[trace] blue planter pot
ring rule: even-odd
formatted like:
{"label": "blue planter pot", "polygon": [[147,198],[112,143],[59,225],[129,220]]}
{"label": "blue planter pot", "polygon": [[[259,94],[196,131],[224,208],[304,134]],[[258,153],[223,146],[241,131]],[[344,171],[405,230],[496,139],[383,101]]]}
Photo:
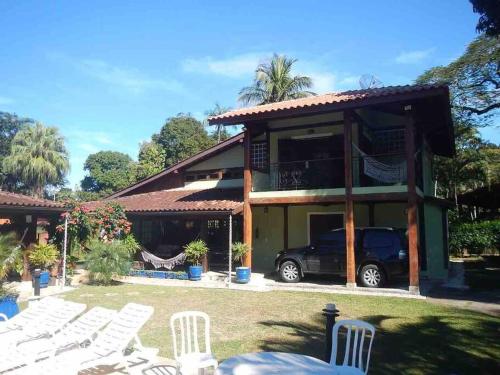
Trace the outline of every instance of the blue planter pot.
{"label": "blue planter pot", "polygon": [[193,281],[197,281],[201,280],[202,272],[203,269],[202,266],[189,266],[189,279]]}
{"label": "blue planter pot", "polygon": [[9,319],[11,318],[19,312],[19,308],[16,301],[16,297],[14,296],[9,296],[11,295],[0,298],[0,313],[5,314]]}
{"label": "blue planter pot", "polygon": [[[50,280],[50,273],[47,271],[42,271],[40,274],[40,288],[47,288]],[[32,279],[33,284],[34,286],[34,276]]]}
{"label": "blue planter pot", "polygon": [[238,283],[245,284],[249,282],[250,280],[251,275],[251,271],[249,267],[236,267],[236,282]]}

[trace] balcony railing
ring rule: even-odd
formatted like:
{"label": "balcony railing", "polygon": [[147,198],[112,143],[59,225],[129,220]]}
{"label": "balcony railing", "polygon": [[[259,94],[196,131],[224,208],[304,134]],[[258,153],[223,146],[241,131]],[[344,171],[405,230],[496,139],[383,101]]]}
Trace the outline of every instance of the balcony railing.
{"label": "balcony railing", "polygon": [[265,171],[267,178],[259,184],[254,184],[254,191],[298,190],[305,189],[318,189],[344,187],[344,158],[332,158],[330,159],[304,160],[300,161],[274,163],[269,166],[269,172]]}
{"label": "balcony railing", "polygon": [[[307,160],[288,162],[272,163],[267,170],[257,171],[261,173],[254,174],[253,185],[253,191],[273,191],[341,188],[345,187],[344,178],[344,158],[330,158],[328,159]],[[363,155],[359,154],[353,155],[352,164],[353,186],[358,187],[393,186],[407,184],[407,167],[405,154],[401,153]],[[422,171],[421,158],[416,154],[415,163],[416,183],[420,188],[422,184]]]}

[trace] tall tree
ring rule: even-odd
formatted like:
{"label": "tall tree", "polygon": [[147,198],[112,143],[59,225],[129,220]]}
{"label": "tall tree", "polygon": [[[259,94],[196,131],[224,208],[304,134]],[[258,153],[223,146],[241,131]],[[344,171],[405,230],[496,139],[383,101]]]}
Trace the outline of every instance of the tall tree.
{"label": "tall tree", "polygon": [[259,65],[256,70],[254,82],[252,86],[245,87],[240,91],[238,100],[246,105],[251,104],[257,104],[257,105],[305,97],[316,94],[306,90],[311,88],[313,84],[311,77],[298,75],[294,76],[292,74],[293,65],[298,61],[283,55],[274,54],[271,61]]}
{"label": "tall tree", "polygon": [[138,180],[143,179],[160,172],[165,168],[165,158],[166,154],[162,146],[155,142],[152,141],[148,142],[143,142],[140,147],[138,158],[137,172],[136,176]]}
{"label": "tall tree", "polygon": [[182,113],[168,119],[158,134],[153,135],[153,141],[162,146],[165,153],[165,167],[168,167],[201,151],[215,144],[215,141],[209,137],[203,124],[190,115]]}
{"label": "tall tree", "polygon": [[480,14],[480,17],[476,29],[479,33],[484,33],[489,36],[496,36],[500,35],[500,0],[470,0],[473,6],[473,12]]}
{"label": "tall tree", "polygon": [[[224,140],[230,137],[229,133],[224,125],[219,123],[219,124],[215,125],[215,131],[210,135],[219,143]],[[231,110],[231,108],[222,106],[216,102],[214,108],[205,112],[206,117],[211,117],[220,115]],[[204,121],[207,123],[208,125],[208,121]]]}
{"label": "tall tree", "polygon": [[33,124],[35,120],[20,117],[15,114],[0,111],[0,183],[4,189],[13,190],[17,187],[18,179],[14,176],[5,172],[2,167],[3,160],[10,152],[12,140],[17,132],[26,126]]}
{"label": "tall tree", "polygon": [[3,167],[6,172],[15,175],[30,190],[32,194],[38,197],[42,197],[44,188],[48,185],[60,185],[64,183],[64,178],[69,169],[68,154],[64,144],[64,139],[59,133],[58,129],[54,127],[45,127],[40,122],[21,130],[15,135],[12,141],[10,154],[3,161]]}
{"label": "tall tree", "polygon": [[[450,87],[452,104],[458,116],[475,116],[489,115],[500,107],[500,39],[481,36],[470,43],[463,55],[448,65],[435,67],[425,72],[417,79],[417,83],[448,83]],[[483,116],[481,120],[489,120],[488,116]]]}
{"label": "tall tree", "polygon": [[88,156],[84,164],[84,170],[88,173],[81,182],[82,190],[88,192],[96,192],[103,196],[123,188],[135,182],[135,172],[136,166],[132,159],[126,154],[114,151],[101,151]]}

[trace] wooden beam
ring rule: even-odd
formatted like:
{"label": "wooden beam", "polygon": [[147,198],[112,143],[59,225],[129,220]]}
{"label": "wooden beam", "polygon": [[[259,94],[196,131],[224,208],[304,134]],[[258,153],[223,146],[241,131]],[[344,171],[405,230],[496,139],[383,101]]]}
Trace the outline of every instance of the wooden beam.
{"label": "wooden beam", "polygon": [[342,203],[345,201],[345,197],[343,195],[327,196],[315,196],[311,195],[311,196],[273,197],[250,198],[251,205],[274,205],[297,204],[325,203]]}
{"label": "wooden beam", "polygon": [[356,287],[356,281],[355,265],[354,238],[355,234],[354,225],[354,220],[352,188],[352,115],[351,111],[344,111],[344,163],[345,185],[346,194],[345,199],[345,216],[346,238],[346,257],[347,279],[346,286],[351,287]]}
{"label": "wooden beam", "polygon": [[[327,204],[344,203],[346,200],[346,195],[312,195],[308,196],[300,196],[278,197],[268,197],[250,198],[250,203],[252,206],[257,205],[278,205],[293,204],[297,205],[306,204]],[[407,192],[398,192],[394,193],[384,193],[362,194],[352,194],[352,198],[353,202],[380,202],[384,201],[397,202],[407,202],[408,196]]]}
{"label": "wooden beam", "polygon": [[283,218],[284,222],[283,225],[284,225],[283,236],[284,250],[288,250],[288,236],[289,238],[288,232],[289,234],[288,227],[288,206],[286,205],[284,206],[283,207]]}
{"label": "wooden beam", "polygon": [[418,239],[417,218],[417,200],[415,166],[415,147],[414,120],[411,106],[405,106],[405,136],[406,158],[407,165],[408,207],[407,211],[408,229],[409,263],[409,291],[419,293],[419,257],[417,243]]}
{"label": "wooden beam", "polygon": [[244,257],[243,260],[243,265],[251,268],[252,260],[252,238],[253,234],[252,223],[252,213],[249,195],[251,190],[252,184],[251,159],[251,135],[248,129],[244,133],[244,187],[243,191],[244,195],[243,214],[243,242],[248,245],[250,249]]}

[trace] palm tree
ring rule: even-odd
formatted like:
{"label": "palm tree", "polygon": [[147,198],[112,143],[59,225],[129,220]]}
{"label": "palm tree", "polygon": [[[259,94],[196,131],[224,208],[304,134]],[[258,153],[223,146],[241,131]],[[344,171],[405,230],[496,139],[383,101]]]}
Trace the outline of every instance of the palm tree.
{"label": "palm tree", "polygon": [[[205,124],[208,124],[208,117],[218,116],[231,110],[231,108],[222,106],[218,103],[216,101],[214,108],[205,112],[207,119],[204,120]],[[217,143],[219,143],[224,139],[228,138],[229,134],[225,131],[225,127],[224,124],[217,124],[216,127],[215,132],[214,132],[217,138]]]}
{"label": "palm tree", "polygon": [[31,190],[33,195],[38,197],[42,197],[44,187],[49,184],[54,185],[62,183],[65,175],[69,169],[68,155],[64,143],[64,139],[59,133],[58,129],[54,127],[45,127],[40,123],[36,123],[35,125],[27,127],[18,132],[13,139],[11,145],[11,153],[3,160],[3,167],[6,172],[17,176],[22,183]]}
{"label": "palm tree", "polygon": [[244,88],[240,91],[238,100],[246,105],[251,104],[263,104],[306,97],[317,94],[305,90],[312,87],[313,83],[311,78],[306,76],[292,76],[292,66],[298,60],[282,55],[274,54],[270,62],[264,63],[259,65],[256,70],[256,74],[253,85]]}

